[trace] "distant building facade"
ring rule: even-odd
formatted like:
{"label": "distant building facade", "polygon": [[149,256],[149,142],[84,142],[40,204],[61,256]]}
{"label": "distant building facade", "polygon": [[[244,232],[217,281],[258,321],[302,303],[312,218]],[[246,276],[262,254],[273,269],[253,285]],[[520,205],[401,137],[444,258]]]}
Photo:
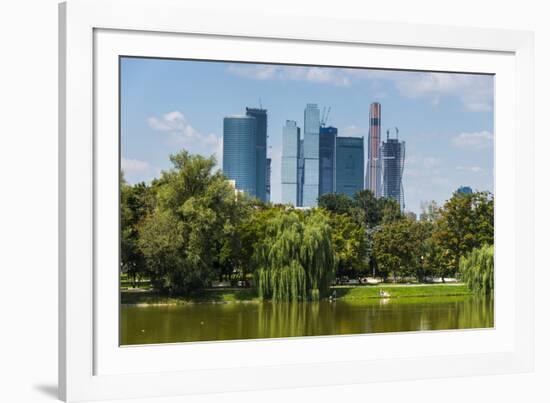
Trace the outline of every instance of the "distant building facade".
{"label": "distant building facade", "polygon": [[457,193],[466,194],[473,194],[473,191],[471,187],[467,186],[460,186],[456,191]]}
{"label": "distant building facade", "polygon": [[320,111],[317,104],[307,104],[304,113],[304,143],[303,147],[304,151],[303,155],[304,161],[303,203],[304,207],[313,207],[317,205],[317,201],[319,194],[319,141],[320,119]]}
{"label": "distant building facade", "polygon": [[281,173],[281,202],[284,204],[291,204],[294,206],[299,206],[299,174],[300,140],[300,129],[295,121],[288,119],[282,129],[282,150]]}
{"label": "distant building facade", "polygon": [[363,190],[364,178],[364,141],[363,137],[336,137],[335,189],[336,192],[345,194],[351,197],[357,192]]}
{"label": "distant building facade", "polygon": [[267,177],[267,171],[266,167],[267,159],[267,110],[258,108],[252,108],[246,107],[246,115],[256,118],[255,150],[256,158],[256,197],[263,201],[267,201],[267,189],[266,185]]}
{"label": "distant building facade", "polygon": [[381,182],[382,180],[380,152],[381,126],[381,103],[375,102],[370,105],[369,114],[369,128],[368,139],[367,168],[365,182],[365,188],[372,191],[375,197],[380,197],[382,194]]}
{"label": "distant building facade", "polygon": [[381,185],[382,189],[382,197],[391,198],[395,200],[399,203],[401,209],[403,210],[405,206],[404,193],[402,180],[404,167],[405,155],[405,142],[400,142],[398,138],[390,138],[388,130],[386,141],[381,144],[380,151],[380,155],[382,162],[382,181]]}
{"label": "distant building facade", "polygon": [[[252,196],[257,197],[257,171],[256,138],[257,123],[255,117],[243,115],[226,116],[223,121],[223,171],[225,176],[229,179],[234,181],[236,189],[247,193]],[[265,186],[263,191],[265,194]]]}
{"label": "distant building facade", "polygon": [[304,175],[304,167],[305,163],[304,158],[304,143],[303,139],[300,139],[299,143],[298,166],[298,197],[297,195],[298,202],[297,206],[302,207],[304,206],[303,201]]}
{"label": "distant building facade", "polygon": [[336,150],[337,127],[321,127],[319,137],[319,196],[329,193],[333,193],[337,190],[335,186],[336,180],[335,176]]}
{"label": "distant building facade", "polygon": [[271,158],[267,158],[266,161],[266,202],[270,202],[271,200]]}

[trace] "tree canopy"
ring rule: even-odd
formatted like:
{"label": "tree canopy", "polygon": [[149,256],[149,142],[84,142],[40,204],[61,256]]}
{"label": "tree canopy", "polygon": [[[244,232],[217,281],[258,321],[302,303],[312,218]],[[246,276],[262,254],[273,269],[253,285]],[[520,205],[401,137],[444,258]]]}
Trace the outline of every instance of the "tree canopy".
{"label": "tree canopy", "polygon": [[[134,278],[146,277],[157,291],[178,294],[188,294],[209,286],[213,280],[229,280],[234,284],[239,280],[253,283],[260,297],[277,301],[290,301],[316,299],[327,295],[335,277],[373,275],[394,279],[416,277],[420,282],[431,276],[443,278],[456,275],[459,271],[465,280],[485,290],[492,289],[487,276],[492,277],[492,261],[486,257],[493,242],[493,195],[487,192],[456,193],[440,208],[434,202],[424,203],[420,221],[401,212],[399,204],[393,199],[377,198],[368,190],[359,191],[352,197],[336,193],[321,195],[317,208],[304,210],[261,202],[237,191],[217,168],[215,159],[190,154],[184,150],[170,157],[172,166],[149,184],[141,183],[130,185],[121,177],[120,207],[121,229],[121,271]],[[481,267],[481,260],[484,266],[483,273],[466,267]]]}
{"label": "tree canopy", "polygon": [[303,215],[294,211],[287,213],[281,210],[275,217],[271,218],[267,225],[265,238],[258,245],[255,255],[259,296],[264,299],[271,299],[275,301],[294,301],[310,299],[318,299],[327,294],[334,276],[335,257],[332,245],[331,232],[328,216],[320,212],[314,212]]}

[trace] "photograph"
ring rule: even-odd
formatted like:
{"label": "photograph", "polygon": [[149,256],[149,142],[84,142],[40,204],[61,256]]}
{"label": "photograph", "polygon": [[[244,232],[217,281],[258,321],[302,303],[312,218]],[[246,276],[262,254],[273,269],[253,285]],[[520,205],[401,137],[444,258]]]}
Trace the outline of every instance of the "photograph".
{"label": "photograph", "polygon": [[228,61],[119,56],[119,273],[120,307],[119,340],[120,346],[153,344],[437,331],[494,328],[494,74]]}

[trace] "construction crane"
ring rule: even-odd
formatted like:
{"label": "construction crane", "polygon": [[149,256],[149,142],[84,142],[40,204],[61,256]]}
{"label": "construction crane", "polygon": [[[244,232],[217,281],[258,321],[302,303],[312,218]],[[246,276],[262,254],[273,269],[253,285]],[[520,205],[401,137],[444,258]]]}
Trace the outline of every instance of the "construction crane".
{"label": "construction crane", "polygon": [[321,115],[321,120],[320,122],[322,127],[325,127],[326,123],[327,125],[329,115],[331,110],[331,109],[330,105],[328,108],[324,107]]}

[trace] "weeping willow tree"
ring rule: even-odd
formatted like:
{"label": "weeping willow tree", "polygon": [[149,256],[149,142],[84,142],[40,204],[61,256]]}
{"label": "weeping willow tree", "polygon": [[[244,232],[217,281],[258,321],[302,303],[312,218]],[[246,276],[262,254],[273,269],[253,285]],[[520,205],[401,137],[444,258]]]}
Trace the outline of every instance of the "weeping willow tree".
{"label": "weeping willow tree", "polygon": [[494,249],[493,245],[485,245],[481,247],[474,249],[467,255],[461,258],[459,264],[459,269],[465,282],[469,289],[478,294],[488,294],[492,292],[494,287]]}
{"label": "weeping willow tree", "polygon": [[304,217],[295,211],[288,212],[282,211],[268,222],[265,237],[256,250],[255,257],[257,268],[256,272],[259,296],[263,299],[270,299],[277,302],[291,301],[316,300],[328,294],[329,289],[334,276],[335,265],[333,248],[331,241],[331,232],[328,218],[320,212],[312,212]]}

